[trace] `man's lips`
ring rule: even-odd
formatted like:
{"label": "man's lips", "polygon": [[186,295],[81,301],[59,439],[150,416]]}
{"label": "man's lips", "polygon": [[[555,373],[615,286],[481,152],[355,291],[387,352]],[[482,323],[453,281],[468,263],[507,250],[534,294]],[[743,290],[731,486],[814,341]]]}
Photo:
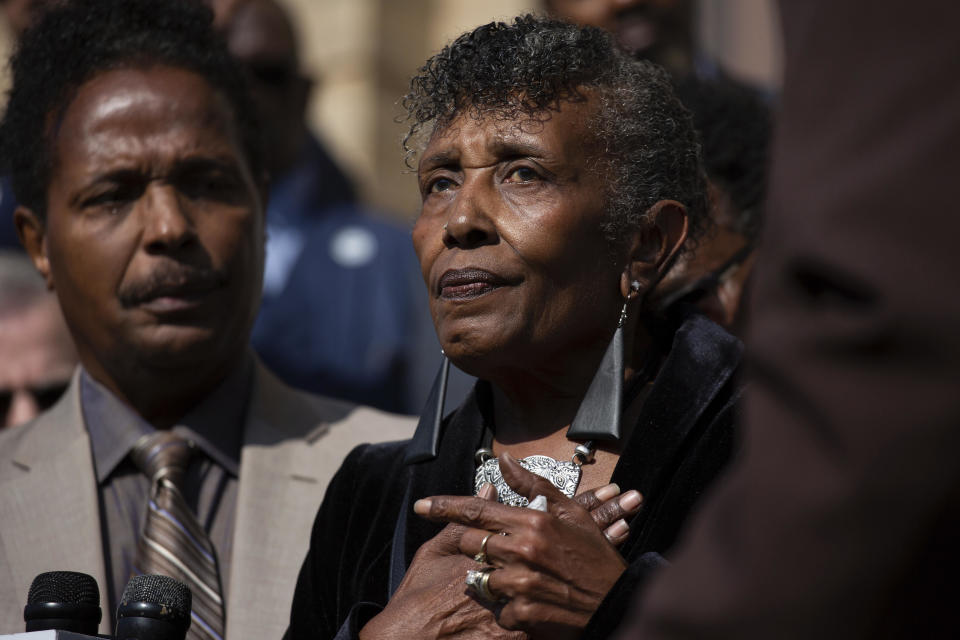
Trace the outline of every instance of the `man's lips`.
{"label": "man's lips", "polygon": [[475,298],[495,290],[510,283],[507,279],[491,272],[476,268],[446,270],[439,280],[437,290],[438,296],[445,299],[460,300]]}

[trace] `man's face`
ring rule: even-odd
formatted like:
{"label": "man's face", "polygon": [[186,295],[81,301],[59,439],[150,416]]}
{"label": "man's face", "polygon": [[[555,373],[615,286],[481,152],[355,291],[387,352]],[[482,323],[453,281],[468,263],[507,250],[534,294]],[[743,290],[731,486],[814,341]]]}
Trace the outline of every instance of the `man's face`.
{"label": "man's face", "polygon": [[13,426],[27,422],[55,402],[67,385],[78,360],[55,297],[50,296],[15,312],[4,313],[0,319],[0,428]]}
{"label": "man's face", "polygon": [[65,112],[55,137],[45,230],[39,246],[31,249],[36,264],[56,291],[83,363],[97,378],[121,387],[124,376],[143,370],[205,372],[235,361],[243,352],[258,304],[262,275],[264,238],[262,205],[241,144],[234,117],[226,100],[199,75],[180,69],[158,66],[141,69],[122,69],[101,73],[82,85]]}
{"label": "man's face", "polygon": [[682,67],[692,63],[692,6],[691,0],[547,0],[547,6],[551,13],[565,20],[578,24],[598,27],[612,33],[626,50],[639,57],[659,63],[674,71],[688,71]]}

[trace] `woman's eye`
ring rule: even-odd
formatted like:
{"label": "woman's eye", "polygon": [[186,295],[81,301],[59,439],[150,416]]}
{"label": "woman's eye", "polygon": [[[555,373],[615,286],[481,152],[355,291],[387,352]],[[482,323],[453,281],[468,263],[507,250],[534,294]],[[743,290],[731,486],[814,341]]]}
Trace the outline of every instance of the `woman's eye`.
{"label": "woman's eye", "polygon": [[452,180],[445,178],[439,178],[430,184],[428,191],[431,193],[436,193],[446,191],[454,187],[454,183]]}
{"label": "woman's eye", "polygon": [[540,176],[536,171],[528,167],[517,167],[508,173],[505,179],[506,182],[528,182],[538,180]]}

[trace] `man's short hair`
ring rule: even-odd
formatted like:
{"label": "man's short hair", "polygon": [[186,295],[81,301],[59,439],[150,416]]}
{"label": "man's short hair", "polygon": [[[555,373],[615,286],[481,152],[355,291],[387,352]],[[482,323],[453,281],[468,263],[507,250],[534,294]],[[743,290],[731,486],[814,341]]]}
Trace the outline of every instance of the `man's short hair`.
{"label": "man's short hair", "polygon": [[13,82],[0,130],[0,154],[6,171],[11,173],[14,193],[18,201],[43,218],[46,214],[46,196],[53,167],[56,133],[65,111],[82,85],[99,73],[116,69],[141,68],[162,65],[188,70],[201,76],[224,96],[231,106],[250,169],[258,183],[263,171],[258,125],[242,72],[230,57],[224,41],[213,31],[213,13],[205,4],[196,0],[68,0],[45,12],[36,25],[26,31],[11,61]]}
{"label": "man's short hair", "polygon": [[409,158],[422,143],[421,135],[443,126],[461,114],[505,120],[540,121],[564,102],[583,101],[585,90],[595,94],[600,104],[590,126],[599,145],[597,168],[607,183],[608,218],[604,228],[612,242],[625,237],[625,231],[645,225],[645,213],[659,200],[673,199],[687,206],[691,237],[697,236],[707,224],[707,198],[697,139],[689,113],[674,95],[668,73],[653,63],[633,59],[617,47],[608,33],[593,27],[585,27],[525,14],[509,24],[495,21],[462,35],[428,60],[411,81],[410,89],[403,101],[411,125],[404,143]]}

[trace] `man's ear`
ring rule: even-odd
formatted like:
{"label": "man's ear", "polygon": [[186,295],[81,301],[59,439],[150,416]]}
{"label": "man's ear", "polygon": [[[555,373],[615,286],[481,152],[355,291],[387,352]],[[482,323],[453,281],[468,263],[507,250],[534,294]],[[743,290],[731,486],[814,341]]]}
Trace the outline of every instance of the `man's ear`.
{"label": "man's ear", "polygon": [[676,258],[681,252],[688,235],[689,223],[686,207],[679,202],[672,200],[661,200],[654,204],[646,213],[647,224],[644,228],[635,231],[630,241],[630,250],[627,264],[621,279],[621,292],[625,299],[630,295],[632,282],[639,282],[639,291],[644,294],[652,290],[671,266]]}
{"label": "man's ear", "polygon": [[20,241],[25,248],[35,267],[43,277],[49,290],[54,290],[54,284],[47,253],[47,238],[44,222],[33,210],[21,205],[14,212],[14,221]]}

